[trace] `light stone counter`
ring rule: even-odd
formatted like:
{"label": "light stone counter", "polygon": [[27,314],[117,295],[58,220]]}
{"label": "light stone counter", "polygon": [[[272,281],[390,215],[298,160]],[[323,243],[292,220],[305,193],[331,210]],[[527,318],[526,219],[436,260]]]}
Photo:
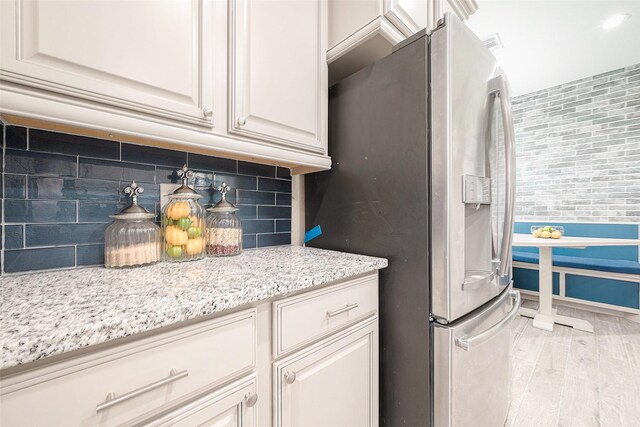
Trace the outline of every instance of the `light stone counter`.
{"label": "light stone counter", "polygon": [[90,268],[6,276],[0,277],[0,342],[2,347],[0,369],[5,369],[59,354],[227,310],[387,267],[387,260],[383,259],[311,248],[281,246],[270,248],[246,250],[240,256],[225,258],[210,258],[200,261],[181,263],[161,263],[150,266],[128,269]]}

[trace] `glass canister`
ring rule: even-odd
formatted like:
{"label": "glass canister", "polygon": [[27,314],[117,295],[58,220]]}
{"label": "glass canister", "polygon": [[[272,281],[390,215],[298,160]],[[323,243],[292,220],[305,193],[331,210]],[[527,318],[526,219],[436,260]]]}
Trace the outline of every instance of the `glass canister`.
{"label": "glass canister", "polygon": [[154,263],[160,261],[161,249],[161,230],[153,221],[155,215],[149,212],[143,207],[138,205],[137,197],[145,190],[134,181],[123,191],[132,198],[131,204],[119,213],[111,216],[116,221],[105,229],[105,266],[109,268],[129,267]]}
{"label": "glass canister", "polygon": [[164,255],[164,259],[168,261],[188,261],[202,259],[205,255],[204,233],[205,223],[205,212],[203,207],[196,201],[203,197],[187,185],[188,179],[193,177],[193,172],[187,169],[186,164],[182,169],[177,171],[178,176],[182,178],[182,185],[168,196],[170,201],[163,207],[162,216]]}
{"label": "glass canister", "polygon": [[220,191],[222,198],[214,207],[207,209],[209,213],[207,219],[207,237],[206,241],[207,255],[212,256],[228,256],[240,254],[242,250],[242,227],[241,222],[235,212],[239,211],[233,204],[226,200],[226,195],[231,189],[225,182],[217,189]]}

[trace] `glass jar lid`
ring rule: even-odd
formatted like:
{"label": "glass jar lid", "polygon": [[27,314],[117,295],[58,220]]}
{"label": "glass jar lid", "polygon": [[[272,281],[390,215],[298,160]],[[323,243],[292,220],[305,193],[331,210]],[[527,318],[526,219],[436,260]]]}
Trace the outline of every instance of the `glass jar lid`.
{"label": "glass jar lid", "polygon": [[240,209],[236,207],[233,204],[226,200],[226,193],[230,191],[231,187],[224,182],[218,187],[218,191],[220,191],[222,197],[221,201],[217,203],[214,207],[208,208],[207,211],[215,213],[231,213],[235,212]]}
{"label": "glass jar lid", "polygon": [[181,169],[177,171],[178,176],[182,179],[182,185],[169,195],[170,198],[181,199],[198,199],[202,197],[202,196],[190,187],[188,185],[188,179],[192,178],[194,175],[193,171],[189,170],[186,164]]}
{"label": "glass jar lid", "polygon": [[138,195],[144,192],[144,188],[139,186],[134,180],[132,183],[124,189],[124,192],[130,196],[132,200],[131,204],[116,214],[109,216],[116,219],[151,219],[155,217],[155,214],[148,212],[148,210],[138,204],[137,199],[138,199]]}

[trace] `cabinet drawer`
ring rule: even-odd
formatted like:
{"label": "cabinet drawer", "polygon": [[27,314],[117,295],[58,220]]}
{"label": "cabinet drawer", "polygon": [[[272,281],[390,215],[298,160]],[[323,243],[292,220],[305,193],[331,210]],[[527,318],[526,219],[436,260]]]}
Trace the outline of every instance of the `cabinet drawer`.
{"label": "cabinet drawer", "polygon": [[[256,362],[256,310],[249,310],[149,338],[74,360],[57,367],[43,368],[40,376],[32,376],[20,382],[5,380],[0,391],[0,425],[17,425],[42,426],[61,425],[104,426],[120,424],[182,398],[197,390],[202,391],[214,384],[229,380],[252,369]],[[110,392],[124,400],[100,410],[98,405],[105,403]]]}
{"label": "cabinet drawer", "polygon": [[327,288],[274,302],[274,352],[276,357],[306,344],[369,315],[377,313],[378,307],[378,272],[370,275]]}

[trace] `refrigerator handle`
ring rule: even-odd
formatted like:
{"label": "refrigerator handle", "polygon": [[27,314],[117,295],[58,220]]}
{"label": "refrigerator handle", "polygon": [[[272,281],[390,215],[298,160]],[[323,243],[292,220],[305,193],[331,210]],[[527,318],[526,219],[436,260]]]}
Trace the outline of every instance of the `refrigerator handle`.
{"label": "refrigerator handle", "polygon": [[521,304],[521,296],[519,291],[513,290],[509,290],[509,296],[514,300],[512,308],[506,316],[488,329],[476,335],[467,338],[467,336],[455,339],[455,344],[459,347],[467,351],[473,346],[485,342],[494,336],[510,323],[510,322],[517,314]]}
{"label": "refrigerator handle", "polygon": [[505,195],[506,199],[503,229],[503,236],[500,253],[500,263],[498,269],[498,276],[503,277],[509,273],[514,226],[515,185],[516,181],[515,135],[512,117],[511,99],[508,84],[503,75],[498,75],[490,81],[491,94],[500,99],[503,125],[505,149]]}

